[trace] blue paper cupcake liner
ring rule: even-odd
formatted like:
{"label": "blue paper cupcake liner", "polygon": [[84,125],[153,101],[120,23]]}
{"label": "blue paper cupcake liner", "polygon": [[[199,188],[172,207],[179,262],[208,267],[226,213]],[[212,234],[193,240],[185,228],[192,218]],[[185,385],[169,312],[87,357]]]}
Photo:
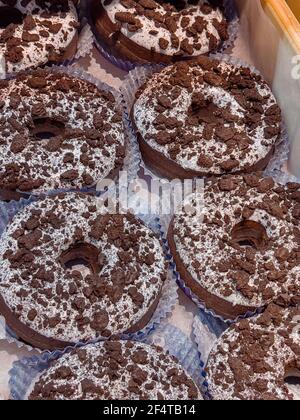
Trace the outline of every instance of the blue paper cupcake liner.
{"label": "blue paper cupcake liner", "polygon": [[[172,311],[178,299],[177,286],[172,270],[168,270],[167,274],[167,278],[162,288],[160,299],[152,317],[148,324],[141,330],[137,332],[128,334],[121,334],[121,339],[142,340],[154,331],[160,324]],[[0,238],[16,214],[20,212],[25,207],[38,200],[38,198],[30,197],[28,200],[22,199],[18,202],[14,201],[7,203],[0,202]],[[11,343],[16,343],[19,347],[24,346],[31,351],[34,348],[23,342],[16,336],[12,330],[5,325],[6,333],[5,339]],[[148,227],[153,230],[155,225],[151,217],[145,216],[143,218],[141,214],[141,218]],[[87,342],[78,342],[75,346],[80,346],[86,344]],[[99,339],[88,341],[90,343],[101,341],[101,337]],[[35,350],[40,351],[40,350],[35,348]],[[0,327],[1,325],[1,318],[0,320]]]}
{"label": "blue paper cupcake liner", "polygon": [[218,319],[202,310],[199,310],[193,321],[193,335],[203,362],[205,367],[211,350],[216,340],[222,335],[222,333],[228,329],[228,325],[224,322],[222,320]]}
{"label": "blue paper cupcake liner", "polygon": [[[185,370],[193,379],[205,397],[207,398],[208,394],[207,384],[205,380],[205,374],[203,370],[203,363],[200,358],[196,344],[189,339],[183,332],[173,325],[165,323],[153,334],[142,340],[135,341],[142,341],[150,345],[158,345],[173,356],[177,358],[179,362]],[[63,350],[44,353],[38,356],[33,356],[28,358],[24,358],[13,363],[13,366],[9,373],[9,383],[11,400],[24,400],[35,381],[41,373],[50,367],[50,364],[74,348],[69,347]]]}
{"label": "blue paper cupcake liner", "polygon": [[[113,54],[108,46],[101,40],[96,31],[93,27],[93,25],[90,13],[90,0],[83,0],[82,8],[86,16],[86,21],[88,21],[91,27],[94,34],[94,43],[97,48],[103,57],[117,67],[125,71],[129,71],[137,67],[143,66],[143,64],[133,62],[119,57]],[[237,10],[235,0],[224,0],[225,15],[229,24],[229,39],[220,45],[216,52],[223,52],[233,47],[238,34],[239,24],[239,19]],[[163,67],[167,65],[162,63]]]}

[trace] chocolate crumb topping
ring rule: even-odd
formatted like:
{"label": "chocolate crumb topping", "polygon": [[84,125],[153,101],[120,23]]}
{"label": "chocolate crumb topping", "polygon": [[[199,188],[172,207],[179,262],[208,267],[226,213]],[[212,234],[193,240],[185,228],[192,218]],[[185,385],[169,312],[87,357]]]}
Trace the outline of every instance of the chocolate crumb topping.
{"label": "chocolate crumb topping", "polygon": [[45,64],[52,61],[57,62],[61,60],[76,35],[79,24],[76,9],[72,0],[0,0],[0,53],[5,59],[6,72],[9,74]]}
{"label": "chocolate crumb topping", "polygon": [[261,316],[241,321],[234,325],[222,335],[215,345],[210,355],[207,367],[210,392],[215,400],[297,400],[297,396],[290,390],[285,382],[285,378],[295,372],[299,372],[300,364],[300,339],[299,332],[300,308],[285,309],[272,303]]}
{"label": "chocolate crumb topping", "polygon": [[[32,391],[29,396],[29,400],[62,400],[66,399],[79,400],[140,400],[144,399],[155,400],[161,399],[168,400],[202,400],[199,390],[194,382],[186,373],[175,358],[163,352],[161,348],[147,345],[142,343],[121,341],[110,341],[100,344],[87,346],[64,355],[54,363],[54,365],[44,372],[36,382]],[[139,360],[139,354],[142,354],[142,364]]]}
{"label": "chocolate crumb topping", "polygon": [[225,173],[252,172],[254,168],[270,156],[281,133],[281,112],[272,93],[270,88],[260,75],[252,72],[248,69],[205,57],[188,62],[181,62],[168,67],[153,75],[139,90],[132,112],[134,123],[138,133],[151,149],[187,171],[193,171],[199,174],[220,175]]}
{"label": "chocolate crumb topping", "polygon": [[197,56],[217,49],[222,42],[228,39],[228,24],[224,15],[222,7],[215,2],[203,0],[162,1],[146,0],[124,0],[120,1],[116,0],[102,0],[101,3],[109,18],[115,25],[116,29],[116,33],[120,31],[123,35],[129,38],[136,44],[158,53],[178,57]]}
{"label": "chocolate crumb topping", "polygon": [[3,102],[1,109],[0,126],[0,188],[11,190],[42,192],[57,189],[83,188],[93,186],[99,181],[107,177],[116,169],[121,167],[125,152],[125,143],[122,117],[112,94],[97,89],[97,87],[83,80],[74,78],[61,72],[51,72],[44,70],[36,70],[29,74],[21,73],[14,79],[0,84],[0,91]]}
{"label": "chocolate crumb topping", "polygon": [[[6,304],[17,319],[30,328],[46,337],[69,343],[84,341],[98,337],[106,337],[124,332],[135,326],[147,313],[159,297],[166,274],[166,267],[162,246],[159,240],[152,231],[133,215],[109,215],[99,208],[96,197],[80,194],[64,194],[57,196],[52,196],[30,204],[17,214],[3,235],[0,247],[0,293]],[[83,272],[77,271],[67,263],[84,260],[89,269]]]}
{"label": "chocolate crumb topping", "polygon": [[249,175],[239,176],[230,175],[206,182],[204,197],[200,194],[193,194],[186,199],[192,209],[204,201],[202,216],[183,213],[175,216],[172,223],[174,242],[181,260],[194,281],[215,297],[220,298],[235,307],[239,305],[254,309],[262,307],[271,302],[278,302],[284,295],[287,301],[295,301],[300,298],[300,237],[297,195],[300,185],[294,184],[285,186],[278,184],[271,178],[264,178],[260,172]]}

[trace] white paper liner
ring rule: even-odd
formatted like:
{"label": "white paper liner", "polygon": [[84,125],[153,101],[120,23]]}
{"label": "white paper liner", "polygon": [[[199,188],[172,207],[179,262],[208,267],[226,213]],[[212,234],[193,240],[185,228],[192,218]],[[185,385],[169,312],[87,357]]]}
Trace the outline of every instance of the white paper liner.
{"label": "white paper liner", "polygon": [[[91,83],[101,90],[112,93],[116,100],[117,106],[121,111],[124,109],[123,98],[120,92],[90,74],[80,67],[62,66],[51,66],[44,69],[50,72],[66,74],[72,77],[80,79]],[[128,118],[122,111],[123,117],[124,131],[126,142],[126,153],[121,171],[127,171],[128,182],[130,182],[137,177],[137,175],[139,168],[139,151],[135,140],[132,136],[132,132],[128,127]],[[88,192],[100,195],[104,191],[96,191],[97,182],[94,187],[83,188],[79,190],[77,189],[62,189],[50,190],[46,192],[29,192],[17,191],[27,198],[32,197],[39,197],[48,194],[56,194],[62,192],[80,192]]]}
{"label": "white paper liner", "polygon": [[212,316],[205,312],[200,310],[197,316],[194,317],[193,328],[193,332],[194,340],[197,346],[200,357],[203,363],[203,372],[204,382],[206,389],[206,397],[211,400],[212,398],[209,392],[209,384],[207,380],[207,374],[205,370],[208,360],[210,353],[218,339],[228,327],[228,325],[222,321]]}
{"label": "white paper liner", "polygon": [[74,58],[77,60],[85,57],[90,54],[94,46],[94,37],[90,26],[87,21],[86,16],[85,5],[83,0],[79,0],[77,7],[78,14],[78,18],[80,23],[79,37],[78,42],[77,51]]}
{"label": "white paper liner", "polygon": [[1,52],[0,55],[0,80],[4,80],[6,77],[6,66],[5,57]]}
{"label": "white paper liner", "polygon": [[147,338],[147,343],[159,346],[167,350],[169,354],[177,358],[186,371],[193,379],[196,383],[204,396],[207,396],[207,384],[205,379],[206,375],[204,368],[204,363],[198,350],[196,342],[194,342],[177,327],[169,323],[163,323],[156,331]]}
{"label": "white paper liner", "polygon": [[[77,49],[75,55],[71,59],[52,65],[55,67],[60,66],[65,67],[69,66],[73,64],[81,58],[83,58],[90,54],[93,48],[94,44],[94,36],[91,30],[90,26],[84,19],[82,15],[82,6],[80,1],[77,7],[78,20],[81,25],[80,29],[78,31],[78,40]],[[0,79],[10,79],[16,76],[18,72],[8,73],[6,71],[6,67],[5,58],[0,53]],[[48,62],[39,66],[26,69],[23,71],[31,71],[35,69],[47,67],[47,66],[51,67]]]}
{"label": "white paper liner", "polygon": [[[82,0],[82,9],[84,14],[85,12],[86,19],[89,23],[94,34],[94,43],[103,57],[117,67],[125,71],[129,71],[137,67],[144,66],[139,63],[135,63],[131,61],[123,59],[114,55],[105,44],[102,44],[96,31],[93,24],[90,13],[90,5],[89,7],[90,0]],[[229,27],[228,29],[229,35],[229,39],[220,45],[216,52],[223,52],[233,48],[234,44],[236,40],[239,28],[239,19],[235,2],[235,0],[224,0],[225,15],[229,23]],[[164,66],[167,64],[163,64]]]}
{"label": "white paper liner", "polygon": [[[120,89],[121,94],[124,100],[123,101],[128,129],[132,141],[138,143],[134,129],[130,117],[130,112],[135,100],[135,95],[137,91],[155,72],[160,71],[163,67],[159,65],[147,65],[149,66],[137,67],[129,73]],[[248,312],[234,320],[230,319],[224,319],[213,311],[206,308],[205,303],[200,301],[184,283],[176,269],[176,265],[170,252],[166,238],[166,234],[173,215],[163,215],[157,219],[160,226],[160,234],[164,244],[167,256],[170,262],[171,267],[174,271],[177,283],[192,301],[201,309],[220,320],[229,324],[242,318],[252,316],[260,312],[262,308],[252,312]],[[289,143],[287,131],[283,122],[282,124],[282,132],[281,137],[278,141],[275,153],[265,171],[265,176],[272,176],[280,182],[280,178],[286,182],[291,182],[291,175],[281,172],[281,169],[288,158],[289,148]],[[258,70],[252,66],[236,57],[218,53],[210,57],[227,62],[236,66],[247,66],[253,73],[260,74]],[[139,152],[142,167],[145,175],[157,180],[164,179],[146,166]]]}
{"label": "white paper liner", "polygon": [[283,126],[283,140],[277,148],[274,155],[265,171],[265,176],[270,176],[274,178],[279,184],[285,185],[288,183],[300,183],[300,179],[288,172],[287,163],[289,159],[290,151],[290,144],[286,126]]}
{"label": "white paper liner", "polygon": [[[163,284],[159,302],[149,323],[141,330],[135,333],[125,334],[121,334],[122,339],[142,340],[155,330],[158,326],[172,311],[178,299],[178,295],[177,291],[178,289],[172,270],[168,270],[166,282]],[[0,202],[0,239],[7,226],[18,212],[31,203],[39,199],[31,197],[27,200],[23,199],[17,202],[13,201],[6,203]],[[11,343],[16,343],[20,347],[24,346],[29,350],[36,350],[42,352],[38,348],[34,348],[27,344],[17,337],[11,329],[6,326],[6,334],[5,338]],[[153,228],[154,224],[152,219],[144,216],[143,221],[149,228]],[[87,341],[92,343],[99,341],[104,338],[100,338]],[[80,342],[75,345],[82,345],[87,344],[87,342]],[[3,330],[3,323],[0,323],[0,331]]]}
{"label": "white paper liner", "polygon": [[[193,379],[205,397],[207,397],[207,385],[204,378],[205,374],[203,370],[203,363],[200,358],[196,344],[191,341],[183,332],[176,327],[170,324],[164,323],[154,333],[142,341],[148,344],[152,344],[160,346],[167,352],[176,357],[184,369]],[[24,358],[13,363],[13,367],[9,372],[9,379],[10,395],[13,400],[24,400],[28,395],[35,381],[43,371],[50,367],[52,361],[56,360],[72,348],[68,348],[62,351],[58,350],[50,353],[44,353],[39,356]]]}

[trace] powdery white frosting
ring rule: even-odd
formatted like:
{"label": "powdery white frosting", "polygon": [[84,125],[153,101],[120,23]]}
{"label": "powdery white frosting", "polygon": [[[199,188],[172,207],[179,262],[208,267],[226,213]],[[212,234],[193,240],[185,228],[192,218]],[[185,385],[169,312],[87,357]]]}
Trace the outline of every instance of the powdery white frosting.
{"label": "powdery white frosting", "polygon": [[[89,323],[94,317],[96,312],[106,312],[109,320],[104,329],[112,334],[125,332],[139,321],[148,311],[150,307],[158,297],[166,274],[163,250],[160,242],[148,227],[144,225],[133,216],[109,216],[110,231],[116,228],[117,222],[123,221],[124,225],[120,228],[125,241],[132,235],[142,235],[144,239],[136,244],[135,249],[130,246],[130,261],[126,263],[121,261],[122,245],[118,245],[117,239],[109,240],[106,233],[98,240],[92,235],[96,228],[92,223],[106,210],[98,206],[96,197],[84,195],[68,194],[44,199],[27,206],[17,214],[3,235],[0,246],[0,292],[11,311],[26,325],[45,336],[72,343],[95,338],[100,334]],[[92,286],[90,276],[83,276],[69,269],[65,269],[60,262],[61,255],[77,243],[82,243],[94,246],[101,254],[105,262],[99,274],[94,279],[101,281],[102,289],[109,288],[111,294],[118,289],[118,280],[110,274],[115,270],[121,271],[121,278],[127,281],[122,293],[115,301],[111,301],[112,297],[105,294],[90,302],[84,289]],[[39,244],[27,250],[27,256],[31,254],[32,264],[23,266],[25,248],[18,245],[21,238],[14,235],[38,211],[42,213],[38,217],[37,228],[31,232],[25,228],[23,237],[38,232],[42,233]],[[133,287],[144,297],[140,305],[133,303],[134,296],[130,292]],[[18,258],[19,263],[13,265],[6,255],[10,253],[14,255],[23,251],[23,256]],[[45,280],[37,273],[43,268],[49,274],[54,274],[53,282]],[[85,304],[84,312],[74,309],[74,301],[82,298]],[[89,321],[81,328],[76,320],[79,313]],[[140,258],[147,257],[150,253],[154,256],[150,264],[142,263]],[[49,327],[48,320],[57,317],[61,320],[56,326]],[[30,321],[27,315],[31,309],[37,312],[35,319]],[[70,291],[70,286],[76,285],[74,293]],[[108,221],[104,219],[100,223],[104,224]],[[38,296],[32,296],[35,291]],[[51,219],[46,218],[50,213]]]}
{"label": "powdery white frosting", "polygon": [[[184,212],[175,216],[173,220],[174,241],[181,260],[195,282],[211,294],[229,302],[234,306],[241,305],[255,309],[262,306],[283,294],[289,297],[297,296],[300,285],[300,269],[297,259],[299,248],[297,241],[295,228],[296,220],[291,217],[297,207],[297,203],[289,197],[288,189],[279,196],[275,191],[278,184],[266,192],[259,192],[259,180],[256,187],[251,188],[244,183],[242,177],[230,176],[229,178],[237,187],[231,191],[221,191],[218,187],[218,182],[207,182],[204,194],[195,193],[186,198],[183,206],[190,209],[188,214]],[[257,222],[265,227],[268,238],[268,245],[266,249],[256,250],[250,246],[242,247],[232,243],[232,229],[244,220],[243,213],[247,208],[253,208],[253,213],[248,216],[247,220]],[[272,199],[284,212],[282,218],[263,206]],[[237,273],[245,276],[245,282],[241,287],[236,280]],[[269,277],[273,271],[276,275],[286,271],[286,276],[278,279]],[[281,249],[287,254],[284,261],[279,259],[277,254]],[[293,254],[296,258],[291,265],[288,261]],[[252,295],[247,294],[249,288]],[[267,290],[270,294],[264,294]],[[193,213],[192,209],[198,210]]]}
{"label": "powdery white frosting", "polygon": [[5,79],[6,77],[6,70],[5,57],[2,52],[1,54],[0,52],[0,80]]}
{"label": "powdery white frosting", "polygon": [[[209,390],[215,400],[256,400],[261,399],[300,400],[299,390],[295,387],[285,384],[283,379],[293,371],[297,372],[297,365],[300,359],[300,337],[299,333],[300,309],[282,309],[275,306],[267,309],[265,314],[237,324],[231,327],[219,338],[211,352],[207,367]],[[282,318],[274,323],[272,319],[274,307]],[[261,351],[265,352],[263,357]],[[299,376],[299,371],[295,374]]]}
{"label": "powdery white frosting", "polygon": [[[77,28],[73,25],[78,22],[78,18],[76,8],[72,0],[67,0],[70,10],[66,13],[53,14],[53,16],[45,18],[42,15],[45,10],[40,7],[35,0],[30,0],[26,6],[22,6],[22,0],[16,0],[14,7],[18,10],[25,16],[30,15],[34,12],[33,16],[36,27],[28,32],[33,35],[39,35],[40,37],[39,41],[34,42],[22,43],[21,47],[23,52],[23,57],[21,61],[16,64],[6,60],[6,71],[8,74],[21,71],[29,68],[41,66],[49,61],[49,51],[46,46],[51,44],[55,53],[59,54],[69,46],[77,32]],[[42,22],[49,19],[54,24],[62,24],[61,29],[55,34],[49,32]],[[24,31],[24,24],[19,24],[15,30],[14,37],[22,40],[22,35]],[[5,55],[9,48],[6,43],[0,43],[0,54]],[[45,38],[40,35],[40,32],[46,30],[50,35]],[[0,0],[0,7],[8,6]],[[4,30],[0,29],[0,38]]]}
{"label": "powdery white frosting", "polygon": [[[155,25],[155,21],[144,16],[138,16],[138,18],[142,23],[143,27],[136,32],[130,32],[126,26],[122,26],[121,30],[122,34],[138,45],[139,45],[150,50],[152,49],[158,53],[172,56],[180,51],[180,47],[176,48],[173,47],[171,41],[171,34],[169,30]],[[194,49],[193,54],[184,54],[187,56],[196,56],[207,53],[210,49],[209,47],[210,37],[212,35],[216,38],[218,45],[221,41],[220,35],[211,21],[215,20],[220,23],[224,20],[224,16],[220,9],[217,8],[208,14],[201,13],[201,5],[208,2],[204,0],[199,0],[197,5],[191,5],[187,4],[185,9],[188,13],[187,15],[190,19],[189,27],[194,23],[196,18],[199,17],[203,18],[207,25],[207,29],[202,32],[199,36],[200,49]],[[135,7],[127,8],[118,0],[113,0],[108,3],[110,4],[105,5],[105,0],[101,0],[102,4],[106,11],[111,21],[114,23],[118,22],[115,17],[115,13],[122,12],[135,13]],[[173,33],[179,38],[180,42],[188,37],[186,31],[181,25],[181,21],[184,16],[181,16],[177,30]],[[159,38],[165,38],[169,43],[168,47],[165,49],[161,49],[159,45]],[[164,8],[157,2],[156,12],[164,15],[166,12]],[[148,33],[153,30],[158,31],[158,33],[154,35]],[[179,13],[170,12],[170,17],[177,15]]]}
{"label": "powdery white frosting", "polygon": [[[276,104],[275,98],[266,82],[262,79],[255,80],[253,74],[253,81],[255,81],[255,88],[260,95],[268,98],[263,106],[263,111],[258,126],[253,130],[248,128],[244,120],[249,113],[236,99],[234,95],[223,86],[213,86],[202,79],[209,72],[200,65],[195,64],[189,68],[186,64],[174,65],[154,74],[145,84],[136,101],[133,108],[133,116],[136,127],[141,136],[153,150],[160,153],[186,170],[193,170],[202,174],[207,173],[219,175],[228,172],[236,172],[253,166],[269,154],[278,137],[278,133],[270,138],[266,138],[264,131],[268,125],[264,119],[266,111]],[[233,151],[229,151],[227,141],[220,141],[214,133],[210,139],[204,138],[203,134],[207,124],[189,125],[190,114],[189,110],[192,104],[193,95],[201,94],[215,105],[221,111],[229,112],[238,119],[232,125],[223,119],[223,127],[233,129],[242,136],[246,134],[252,143],[247,149],[241,147],[238,141]],[[193,141],[183,148],[175,134],[175,140],[167,144],[159,144],[156,140],[159,131],[156,124],[157,119],[161,112],[158,101],[159,95],[164,95],[170,99],[173,105],[168,109],[163,109],[163,115],[167,118],[174,118],[182,124],[182,132],[181,136],[186,135],[196,137]],[[185,66],[181,71],[191,76],[191,88],[180,86],[180,81],[176,86],[172,80],[174,75],[180,66]],[[235,74],[240,74],[239,68],[231,64],[219,62],[218,67],[220,76],[225,80]],[[224,170],[222,164],[231,157],[236,160],[237,164],[233,171]],[[198,159],[202,156],[211,161],[208,167]],[[171,153],[174,147],[179,147],[175,158]],[[178,127],[165,130],[174,135]],[[171,99],[175,89],[178,93],[177,99]],[[170,89],[166,90],[165,87],[170,85]],[[244,95],[242,89],[240,95]],[[280,123],[274,126],[280,127]]]}
{"label": "powdery white frosting", "polygon": [[[86,186],[93,186],[99,181],[107,177],[116,167],[120,167],[124,154],[125,138],[122,117],[115,100],[112,94],[100,91],[97,87],[83,80],[75,78],[63,73],[53,73],[42,70],[33,72],[29,75],[10,80],[0,88],[2,103],[0,125],[0,176],[2,188],[15,189],[26,191],[44,192],[55,189],[82,188]],[[34,121],[40,118],[63,122],[64,127],[71,133],[65,136],[64,132],[57,134],[59,138],[63,137],[61,146],[49,149],[49,144],[55,143],[57,139],[42,140],[36,139],[32,132]],[[16,152],[13,147],[13,142],[16,138],[20,139],[25,144]],[[62,178],[63,173],[76,170],[76,176],[69,178]],[[32,81],[37,79],[39,83],[45,81],[45,85],[40,88],[34,88]],[[9,180],[11,165],[16,173],[13,181]],[[71,160],[65,160],[72,154]],[[92,138],[97,139],[91,144]]]}
{"label": "powdery white frosting", "polygon": [[[75,400],[82,399],[91,400],[95,399],[120,400],[133,400],[140,399],[142,395],[151,400],[191,400],[190,390],[193,389],[195,399],[202,400],[201,394],[192,380],[175,359],[164,352],[159,348],[136,342],[119,342],[118,352],[106,351],[107,344],[90,345],[69,354],[65,354],[40,376],[35,383],[34,390],[31,396],[35,399],[43,398],[42,393],[50,384],[55,400],[63,400],[67,398],[60,392],[55,393],[55,389],[65,385],[71,393],[69,399]],[[57,378],[58,371],[67,367],[72,371],[69,378]],[[109,365],[116,356],[115,365],[116,373]],[[90,385],[90,392],[83,393],[83,388]],[[140,383],[138,377],[139,369],[143,372]],[[126,359],[118,365],[120,355]],[[171,381],[176,377],[180,377],[178,383]],[[129,387],[137,387],[136,393]],[[138,361],[141,354],[143,355],[143,360]],[[133,381],[137,374],[137,384]],[[37,391],[41,387],[41,392]]]}

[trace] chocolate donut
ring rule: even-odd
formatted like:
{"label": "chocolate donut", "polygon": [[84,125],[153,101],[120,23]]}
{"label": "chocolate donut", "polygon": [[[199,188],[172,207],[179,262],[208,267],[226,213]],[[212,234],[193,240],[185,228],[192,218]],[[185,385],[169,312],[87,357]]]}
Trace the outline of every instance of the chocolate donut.
{"label": "chocolate donut", "polygon": [[226,176],[206,183],[204,194],[194,193],[185,200],[194,211],[203,201],[204,205],[201,216],[195,211],[175,215],[168,230],[168,239],[171,251],[183,281],[206,306],[225,318],[234,319],[238,316],[265,306],[272,302],[297,301],[300,297],[300,184],[279,185],[271,178],[264,178],[257,174],[240,176]]}
{"label": "chocolate donut", "polygon": [[222,42],[228,39],[228,24],[221,7],[205,0],[191,1],[179,0],[175,1],[133,0],[92,0],[91,15],[97,37],[101,39],[101,43],[105,43],[115,56],[137,63],[153,62],[158,63],[169,63],[187,57],[195,57],[216,50]]}
{"label": "chocolate donut", "polygon": [[163,352],[161,348],[131,341],[109,341],[95,345],[89,345],[83,348],[73,350],[60,358],[38,378],[32,386],[28,396],[28,400],[165,400],[202,400],[201,394],[195,383],[178,363],[177,359]]}
{"label": "chocolate donut", "polygon": [[227,173],[242,173],[263,170],[273,154],[275,145],[281,133],[281,112],[269,87],[262,77],[252,72],[249,68],[241,67],[205,57],[189,62],[177,63],[154,74],[138,91],[131,113],[144,161],[151,168],[163,176],[170,178],[190,178],[198,176],[221,175]]}
{"label": "chocolate donut", "polygon": [[[27,206],[16,215],[1,238],[0,251],[0,312],[6,319],[7,324],[20,338],[34,346],[44,349],[63,348],[71,343],[139,331],[147,325],[158,303],[163,283],[166,277],[166,266],[162,246],[158,238],[141,221],[131,214],[121,215],[102,214],[106,208],[99,206],[97,198],[87,195],[70,193],[53,196],[37,201]],[[69,264],[82,260],[90,269],[89,274],[83,274],[77,270],[72,270]]]}
{"label": "chocolate donut", "polygon": [[123,163],[125,140],[121,114],[112,94],[101,90],[89,82],[70,76],[59,71],[51,72],[44,70],[36,70],[29,74],[19,73],[15,79],[0,82],[0,107],[1,111],[0,126],[0,190],[41,193],[57,189],[80,189],[93,186],[102,179],[115,176]]}
{"label": "chocolate donut", "polygon": [[71,0],[17,0],[13,1],[7,0],[0,0],[0,54],[4,59],[3,65],[5,70],[8,74],[43,65],[49,62],[60,62],[72,58],[75,54],[77,47],[77,41],[78,37],[77,32],[79,25],[76,9]]}
{"label": "chocolate donut", "polygon": [[288,376],[300,376],[300,338],[299,334],[300,320],[300,308],[284,309],[272,303],[263,314],[249,320],[244,320],[230,327],[219,339],[211,352],[207,367],[210,392],[213,398],[217,400],[299,400],[300,398],[284,381]]}

